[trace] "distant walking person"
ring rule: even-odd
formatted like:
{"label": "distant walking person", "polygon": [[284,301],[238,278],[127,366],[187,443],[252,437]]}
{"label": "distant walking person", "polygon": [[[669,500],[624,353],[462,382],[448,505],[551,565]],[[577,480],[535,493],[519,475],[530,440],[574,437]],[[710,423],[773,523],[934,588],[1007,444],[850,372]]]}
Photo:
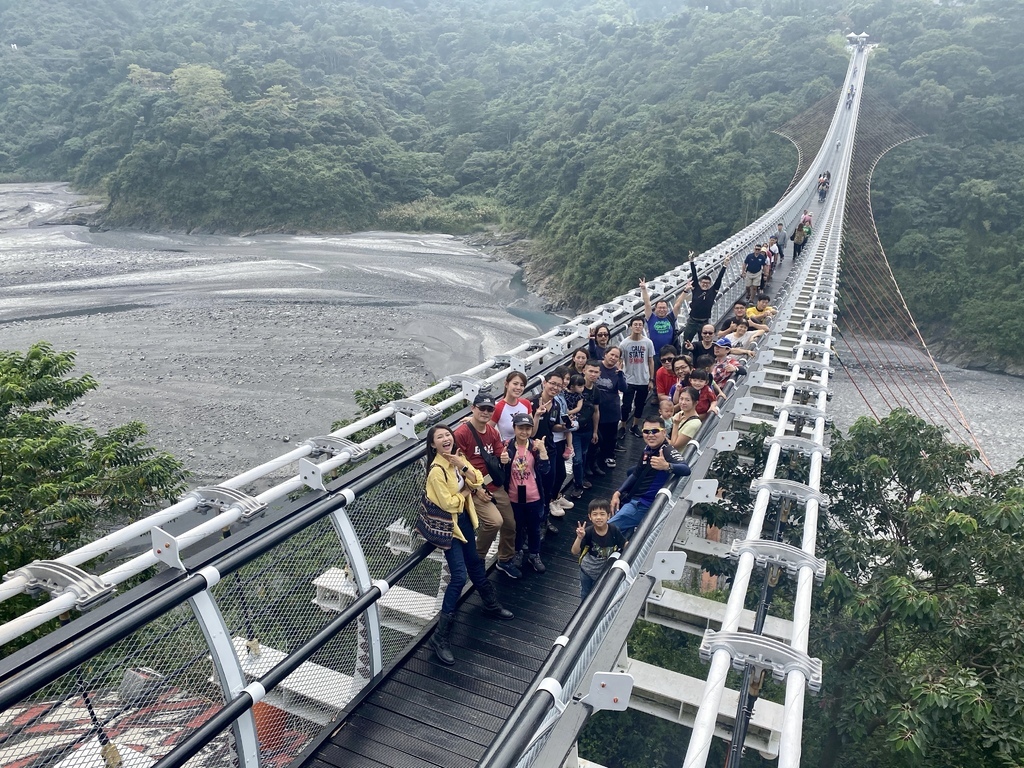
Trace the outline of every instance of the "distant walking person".
{"label": "distant walking person", "polygon": [[488,581],[483,562],[477,552],[475,538],[477,519],[473,501],[473,491],[483,486],[483,476],[457,449],[454,435],[447,425],[436,425],[429,430],[426,437],[426,459],[428,468],[425,493],[430,501],[451,514],[454,525],[451,547],[444,554],[451,575],[451,579],[443,597],[436,630],[431,637],[430,644],[440,662],[449,666],[456,664],[450,644],[456,607],[468,577],[477,589],[484,603],[484,612],[491,617],[507,620],[514,618],[513,614],[502,606],[498,600],[494,586]]}

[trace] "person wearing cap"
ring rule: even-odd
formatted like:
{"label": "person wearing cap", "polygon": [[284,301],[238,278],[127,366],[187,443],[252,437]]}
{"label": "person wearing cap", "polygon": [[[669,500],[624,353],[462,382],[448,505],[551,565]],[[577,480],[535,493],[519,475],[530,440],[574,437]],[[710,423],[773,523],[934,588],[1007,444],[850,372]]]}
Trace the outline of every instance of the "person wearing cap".
{"label": "person wearing cap", "polygon": [[552,474],[552,463],[548,451],[548,447],[543,439],[533,439],[534,419],[530,414],[518,413],[513,416],[514,437],[503,446],[503,453],[510,457],[509,470],[506,474],[505,490],[514,511],[516,523],[515,566],[519,568],[529,565],[537,574],[545,572],[546,568],[540,557],[541,531],[545,516],[544,502],[545,498],[544,486],[546,478]]}
{"label": "person wearing cap", "polygon": [[713,310],[713,306],[723,281],[726,270],[734,254],[730,254],[724,261],[714,282],[708,274],[698,276],[695,263],[695,253],[691,251],[689,255],[689,262],[693,287],[688,319],[681,334],[680,338],[683,343],[689,342],[698,332],[700,328],[710,320]]}
{"label": "person wearing cap", "polygon": [[728,339],[724,338],[716,341],[714,345],[715,362],[711,370],[712,377],[718,386],[724,388],[727,381],[745,369],[739,359],[731,355],[732,345]]}
{"label": "person wearing cap", "polygon": [[495,401],[489,394],[479,394],[474,398],[470,417],[454,429],[456,445],[485,479],[481,487],[473,490],[473,500],[479,523],[476,539],[477,552],[483,561],[496,537],[500,535],[497,568],[514,580],[523,576],[514,563],[516,528],[514,512],[504,487],[491,477],[484,458],[484,453],[497,458],[506,470],[510,459],[503,451],[504,447],[498,431],[489,423],[494,414]]}

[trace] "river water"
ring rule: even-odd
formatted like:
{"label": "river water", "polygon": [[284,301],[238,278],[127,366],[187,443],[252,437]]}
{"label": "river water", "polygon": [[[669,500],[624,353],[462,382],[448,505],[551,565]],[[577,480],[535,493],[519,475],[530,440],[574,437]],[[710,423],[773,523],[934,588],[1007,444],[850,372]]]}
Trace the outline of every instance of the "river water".
{"label": "river water", "polygon": [[[413,393],[445,375],[467,369],[488,356],[506,350],[558,322],[523,285],[518,268],[450,236],[374,232],[340,236],[267,235],[248,237],[89,231],[86,227],[49,225],[44,222],[90,207],[61,184],[0,185],[0,348],[22,350],[40,339],[78,353],[78,371],[93,374],[101,386],[71,409],[70,418],[101,429],[135,419],[150,427],[150,442],[181,457],[199,481],[223,479],[287,451],[289,442],[328,432],[332,421],[355,414],[353,390],[397,379]],[[947,367],[943,373],[994,464],[1004,470],[1024,453],[1024,435],[1016,406],[1024,396],[1024,379]],[[867,411],[851,383],[840,371],[831,408],[840,427]]]}

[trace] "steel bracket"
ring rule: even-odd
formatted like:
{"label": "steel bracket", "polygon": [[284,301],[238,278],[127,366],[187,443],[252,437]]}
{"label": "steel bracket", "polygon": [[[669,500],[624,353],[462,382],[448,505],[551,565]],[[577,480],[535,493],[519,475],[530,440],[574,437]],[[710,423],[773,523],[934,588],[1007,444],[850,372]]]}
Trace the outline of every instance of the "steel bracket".
{"label": "steel bracket", "polygon": [[161,562],[171,568],[184,572],[186,569],[180,555],[180,546],[176,538],[159,527],[155,525],[151,532],[151,537],[154,556]]}
{"label": "steel bracket", "polygon": [[739,439],[739,432],[734,430],[729,431],[719,432],[715,435],[715,440],[711,448],[717,452],[727,452],[735,450]]}
{"label": "steel bracket", "polygon": [[660,581],[678,581],[682,579],[687,558],[686,551],[660,551],[655,554],[653,563],[646,575]]}
{"label": "steel bracket", "polygon": [[749,553],[753,556],[758,567],[763,568],[773,565],[781,567],[791,576],[796,578],[801,568],[806,567],[811,568],[816,583],[821,584],[826,576],[826,561],[808,554],[799,548],[785,543],[760,539],[742,540],[738,539],[733,541],[731,549],[727,556],[730,560],[737,561],[742,553]]}
{"label": "steel bracket", "polygon": [[808,688],[815,693],[820,691],[822,683],[822,664],[820,660],[775,639],[743,632],[719,632],[707,629],[699,650],[700,659],[708,663],[716,651],[723,650],[729,653],[734,670],[742,671],[748,665],[756,669],[771,670],[773,678],[782,682],[790,671],[799,671],[804,675]]}
{"label": "steel bracket", "polygon": [[76,595],[75,607],[81,611],[89,610],[105,600],[114,593],[115,585],[108,584],[99,577],[74,566],[51,560],[37,560],[8,573],[4,577],[5,581],[17,577],[24,578],[27,583],[25,589],[26,593],[33,595],[46,590],[53,598],[69,591]]}
{"label": "steel bracket", "polygon": [[813,355],[819,357],[823,355],[827,352],[831,351],[831,347],[827,344],[815,342],[806,342],[797,345],[793,350],[794,354],[802,351],[806,355]]}
{"label": "steel bracket", "polygon": [[620,672],[596,672],[592,679],[589,693],[581,699],[580,703],[591,707],[594,712],[607,710],[616,711],[625,711],[628,707],[634,682],[633,676],[628,673]]}
{"label": "steel bracket", "polygon": [[798,365],[801,369],[801,374],[814,373],[819,373],[827,372],[831,377],[835,370],[828,364],[818,360],[812,360],[802,359],[800,360],[786,361],[793,365]]}
{"label": "steel bracket", "polygon": [[817,342],[831,345],[834,341],[834,336],[820,331],[807,330],[801,332],[801,338],[806,342]]}
{"label": "steel bracket", "polygon": [[416,439],[416,423],[412,418],[417,415],[424,414],[426,418],[423,423],[430,424],[437,422],[442,417],[442,411],[432,405],[420,401],[408,399],[394,400],[389,404],[395,411],[395,425],[400,435],[408,439]]}
{"label": "steel bracket", "polygon": [[828,507],[828,500],[823,494],[807,485],[796,481],[776,478],[770,479],[760,478],[752,481],[749,489],[752,496],[763,489],[767,489],[772,499],[790,499],[801,504],[805,504],[811,500],[816,500],[820,508]]}
{"label": "steel bracket", "polygon": [[778,445],[782,451],[793,452],[797,452],[804,456],[809,458],[814,452],[819,452],[826,462],[830,457],[830,452],[827,447],[807,438],[785,436],[773,437],[768,438],[765,442],[766,446]]}
{"label": "steel bracket", "polygon": [[525,373],[527,366],[525,361],[521,358],[515,356],[504,354],[495,355],[491,358],[492,364],[496,367],[502,368],[506,367],[513,371]]}
{"label": "steel bracket", "polygon": [[755,401],[753,397],[748,396],[744,397],[736,398],[733,404],[732,409],[733,414],[740,416],[748,415],[752,412]]}
{"label": "steel bracket", "polygon": [[775,415],[778,416],[782,410],[787,410],[790,420],[801,418],[811,421],[822,417],[825,421],[826,425],[830,425],[832,421],[831,417],[823,410],[813,406],[791,403],[791,404],[776,406],[774,410]]}
{"label": "steel bracket", "polygon": [[714,479],[704,479],[694,481],[688,486],[687,493],[685,500],[695,504],[698,503],[715,503],[717,500],[718,481]]}
{"label": "steel bracket", "polygon": [[317,464],[307,459],[299,459],[298,464],[299,474],[300,478],[305,485],[310,488],[316,490],[327,491],[323,481],[322,470]]}
{"label": "steel bracket", "polygon": [[825,391],[827,400],[832,400],[832,393],[825,384],[819,382],[808,380],[798,380],[792,383],[795,394],[805,395],[816,395]]}
{"label": "steel bracket", "polygon": [[370,456],[370,451],[359,444],[346,438],[324,435],[307,439],[304,444],[309,446],[317,453],[324,453],[336,456],[344,452],[348,452],[350,464]]}
{"label": "steel bracket", "polygon": [[552,330],[556,332],[559,336],[566,337],[570,337],[574,335],[578,336],[585,340],[589,338],[589,327],[584,324],[567,323],[555,326]]}
{"label": "steel bracket", "polygon": [[193,499],[197,500],[197,507],[203,509],[216,509],[222,512],[236,506],[241,512],[241,520],[246,523],[266,510],[267,504],[242,491],[224,486],[208,486],[196,489],[182,496],[181,500]]}
{"label": "steel bracket", "polygon": [[486,379],[480,377],[463,374],[454,374],[446,377],[453,388],[460,388],[466,400],[471,403],[479,393],[488,394],[492,388],[492,383]]}

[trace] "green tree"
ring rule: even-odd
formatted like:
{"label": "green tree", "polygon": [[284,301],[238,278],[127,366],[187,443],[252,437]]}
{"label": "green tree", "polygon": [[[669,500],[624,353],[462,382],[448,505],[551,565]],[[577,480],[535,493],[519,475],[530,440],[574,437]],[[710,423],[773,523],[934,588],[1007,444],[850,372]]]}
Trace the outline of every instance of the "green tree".
{"label": "green tree", "polygon": [[[163,502],[174,499],[183,489],[186,475],[179,461],[140,442],[147,432],[141,423],[132,422],[104,433],[61,420],[60,412],[98,386],[90,375],[73,377],[74,352],[55,352],[49,344],[39,342],[25,353],[0,351],[0,572],[6,573],[37,559],[53,559],[94,537],[100,524],[121,524],[149,513]],[[0,622],[24,612],[29,600],[23,596],[0,604]]]}
{"label": "green tree", "polygon": [[948,442],[943,432],[904,411],[895,411],[880,422],[859,419],[845,439],[836,435],[822,485],[831,503],[820,530],[820,550],[830,561],[824,588],[818,592],[811,652],[822,657],[827,673],[819,706],[808,710],[808,732],[825,734],[805,747],[805,759],[817,757],[819,766],[1017,766],[1024,762],[1024,565],[1024,461],[1015,470],[994,477],[977,468],[973,450]]}

